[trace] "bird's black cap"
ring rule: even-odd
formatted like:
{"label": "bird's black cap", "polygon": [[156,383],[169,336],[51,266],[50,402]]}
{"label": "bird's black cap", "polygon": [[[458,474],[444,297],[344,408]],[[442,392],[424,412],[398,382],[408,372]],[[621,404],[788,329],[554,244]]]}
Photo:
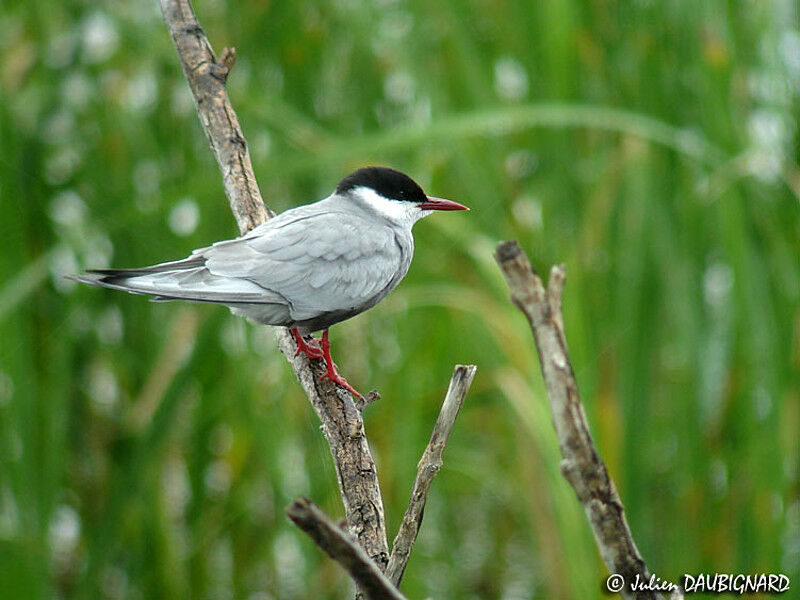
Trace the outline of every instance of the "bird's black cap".
{"label": "bird's black cap", "polygon": [[341,180],[336,189],[336,193],[345,193],[357,187],[367,187],[372,189],[383,197],[395,200],[423,203],[427,201],[427,196],[420,186],[410,177],[399,171],[385,167],[370,166],[355,171]]}

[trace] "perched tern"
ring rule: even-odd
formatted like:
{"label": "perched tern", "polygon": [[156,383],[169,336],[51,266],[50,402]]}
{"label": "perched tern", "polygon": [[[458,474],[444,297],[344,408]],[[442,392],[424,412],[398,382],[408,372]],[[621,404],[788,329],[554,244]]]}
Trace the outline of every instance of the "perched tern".
{"label": "perched tern", "polygon": [[[383,167],[365,167],[357,170],[340,181],[335,191],[325,199],[285,211],[240,237],[195,250],[185,259],[134,269],[94,269],[72,278],[87,284],[154,296],[153,301],[180,300],[223,304],[233,312],[258,323],[289,327],[299,350],[310,359],[325,359],[326,371],[323,377],[362,397],[339,373],[331,357],[328,330],[332,325],[350,318],[375,306],[403,279],[409,269],[414,249],[412,227],[416,221],[436,211],[469,210],[464,206],[452,201],[428,196],[414,180],[399,171]],[[320,341],[308,336],[321,329],[323,333]]]}

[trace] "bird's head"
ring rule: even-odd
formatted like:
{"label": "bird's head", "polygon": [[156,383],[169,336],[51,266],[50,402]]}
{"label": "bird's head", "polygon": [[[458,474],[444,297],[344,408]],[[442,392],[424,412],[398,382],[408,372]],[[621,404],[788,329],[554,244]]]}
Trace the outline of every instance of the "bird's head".
{"label": "bird's head", "polygon": [[336,188],[336,193],[350,198],[365,205],[389,219],[410,226],[419,219],[430,214],[435,210],[470,210],[465,206],[449,200],[428,196],[415,181],[403,173],[390,168],[372,166],[359,169],[342,179]]}

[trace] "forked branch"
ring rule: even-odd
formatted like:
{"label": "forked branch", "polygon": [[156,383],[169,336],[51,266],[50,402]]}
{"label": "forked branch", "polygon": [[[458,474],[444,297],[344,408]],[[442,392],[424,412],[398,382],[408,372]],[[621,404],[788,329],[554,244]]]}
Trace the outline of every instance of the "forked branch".
{"label": "forked branch", "polygon": [[367,600],[405,600],[405,598],[387,578],[356,541],[331,520],[321,509],[306,498],[300,498],[292,503],[286,510],[288,517],[301,529],[311,537],[313,541],[346,570],[357,584]]}
{"label": "forked branch", "polygon": [[[286,329],[275,328],[280,349],[285,354],[322,424],[322,430],[333,457],[349,530],[363,550],[353,559],[351,543],[338,546],[360,573],[369,573],[366,580],[349,569],[362,592],[373,598],[403,598],[391,583],[391,590],[380,592],[369,586],[382,579],[374,577],[385,569],[389,559],[383,503],[374,462],[365,435],[361,410],[377,396],[373,392],[357,405],[348,392],[321,378],[325,368],[296,353],[296,345]],[[218,60],[188,0],[161,0],[162,13],[176,47],[181,64],[192,93],[198,115],[222,173],[224,188],[241,233],[246,233],[275,214],[264,204],[254,175],[246,141],[227,94],[225,84],[235,59],[235,51],[226,48]],[[413,492],[412,501],[395,544],[396,556],[392,556],[394,577],[399,584],[422,518],[422,511],[430,484],[441,463],[441,455],[456,415],[474,374],[475,368],[458,366],[443,409],[423,461]],[[296,523],[311,523],[315,514],[308,502],[307,506],[293,505],[290,514]],[[375,568],[364,568],[364,555],[371,560]],[[341,538],[330,527],[328,541]],[[303,521],[303,513],[310,518]]]}
{"label": "forked branch", "polygon": [[561,296],[565,281],[565,268],[561,265],[553,266],[547,289],[517,242],[503,242],[497,248],[495,257],[504,274],[511,291],[511,300],[527,317],[532,330],[552,412],[552,416],[562,455],[561,471],[575,491],[586,513],[602,558],[610,572],[622,575],[627,585],[622,592],[624,597],[640,600],[661,598],[656,592],[641,590],[632,593],[629,585],[639,577],[640,582],[646,582],[650,576],[635,543],[626,519],[623,506],[605,465],[595,448],[589,431],[567,350],[561,306]]}

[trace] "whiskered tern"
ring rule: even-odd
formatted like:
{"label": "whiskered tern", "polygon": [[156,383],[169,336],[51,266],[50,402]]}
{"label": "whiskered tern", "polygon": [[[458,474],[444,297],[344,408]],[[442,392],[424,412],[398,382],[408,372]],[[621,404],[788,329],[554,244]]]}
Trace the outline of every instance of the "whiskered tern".
{"label": "whiskered tern", "polygon": [[[357,396],[362,397],[339,373],[331,357],[328,330],[332,325],[352,317],[376,305],[403,279],[409,269],[414,249],[412,227],[416,221],[436,211],[469,210],[464,206],[452,201],[428,196],[414,180],[399,171],[383,167],[366,167],[355,171],[340,181],[335,191],[324,200],[285,211],[240,237],[195,250],[185,259],[134,269],[95,269],[72,278],[87,284],[154,296],[153,301],[180,300],[221,304],[229,307],[232,312],[259,323],[289,327],[300,351],[311,359],[324,359],[326,367],[324,376]],[[320,341],[308,336],[321,329],[323,333]]]}

